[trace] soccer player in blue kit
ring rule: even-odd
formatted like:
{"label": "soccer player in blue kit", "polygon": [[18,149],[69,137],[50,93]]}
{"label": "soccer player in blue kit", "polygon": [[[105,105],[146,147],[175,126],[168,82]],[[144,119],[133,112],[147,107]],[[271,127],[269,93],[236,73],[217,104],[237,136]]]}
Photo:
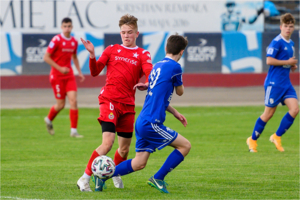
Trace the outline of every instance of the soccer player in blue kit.
{"label": "soccer player in blue kit", "polygon": [[283,152],[284,150],[281,143],[281,136],[289,129],[298,113],[299,109],[297,95],[291,83],[289,76],[290,70],[295,71],[297,68],[297,62],[299,61],[294,58],[294,42],[290,39],[294,29],[295,19],[290,13],[286,13],[280,17],[280,25],[281,33],[276,37],[273,40],[269,46],[267,52],[267,63],[270,67],[264,84],[265,92],[265,109],[262,115],[257,120],[251,137],[247,138],[247,143],[250,152],[257,152],[257,140],[263,131],[266,124],[271,118],[275,112],[278,104],[280,103],[287,106],[289,110],[282,119],[278,129],[270,138],[270,141],[275,144],[278,151]]}
{"label": "soccer player in blue kit", "polygon": [[[182,70],[180,65],[178,62],[182,55],[188,43],[187,39],[177,34],[176,35],[172,35],[168,38],[166,48],[166,57],[154,66],[149,76],[149,86],[143,108],[136,121],[135,127],[136,143],[136,156],[132,159],[124,161],[117,166],[113,177],[118,175],[122,176],[145,168],[148,159],[151,153],[155,152],[156,149],[160,150],[167,146],[171,146],[176,149],[168,156],[165,162],[156,174],[149,179],[147,183],[153,187],[164,193],[169,193],[166,187],[165,176],[179,165],[183,161],[185,156],[189,153],[191,146],[190,142],[185,138],[175,131],[163,125],[166,115],[166,110],[171,113],[186,127],[187,121],[185,117],[176,110],[176,109],[169,105],[175,88],[176,94],[180,96],[184,93],[184,87],[182,81]],[[105,181],[96,177],[95,176],[96,191],[102,191]]]}

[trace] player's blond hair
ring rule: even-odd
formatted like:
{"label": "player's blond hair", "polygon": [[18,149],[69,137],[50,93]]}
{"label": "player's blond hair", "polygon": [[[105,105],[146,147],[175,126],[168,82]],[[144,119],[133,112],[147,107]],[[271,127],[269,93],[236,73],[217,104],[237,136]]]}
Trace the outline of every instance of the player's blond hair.
{"label": "player's blond hair", "polygon": [[284,23],[285,24],[295,24],[295,20],[294,16],[290,13],[285,13],[287,14],[283,14],[280,18],[280,25]]}
{"label": "player's blond hair", "polygon": [[128,14],[127,14],[123,16],[122,16],[119,21],[119,25],[120,29],[122,25],[123,26],[125,24],[137,30],[138,30],[138,26],[137,23],[138,19],[132,15]]}

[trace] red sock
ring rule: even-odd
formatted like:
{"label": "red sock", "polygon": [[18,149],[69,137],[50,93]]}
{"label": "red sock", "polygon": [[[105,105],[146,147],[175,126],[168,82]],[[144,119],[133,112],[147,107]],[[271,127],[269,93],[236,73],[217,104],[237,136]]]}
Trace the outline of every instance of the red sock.
{"label": "red sock", "polygon": [[127,158],[127,157],[124,158],[120,156],[119,152],[118,154],[118,149],[117,149],[114,156],[114,162],[116,166],[122,162],[128,159]]}
{"label": "red sock", "polygon": [[78,120],[78,109],[75,110],[71,109],[70,110],[70,114],[71,128],[77,128]]}
{"label": "red sock", "polygon": [[54,120],[54,119],[59,112],[60,111],[56,111],[54,107],[55,106],[52,106],[48,114],[49,121],[50,119],[51,121]]}
{"label": "red sock", "polygon": [[92,163],[96,157],[101,156],[95,151],[97,150],[94,150],[90,158],[86,168],[85,171],[86,174],[90,176],[92,175],[91,167]]}

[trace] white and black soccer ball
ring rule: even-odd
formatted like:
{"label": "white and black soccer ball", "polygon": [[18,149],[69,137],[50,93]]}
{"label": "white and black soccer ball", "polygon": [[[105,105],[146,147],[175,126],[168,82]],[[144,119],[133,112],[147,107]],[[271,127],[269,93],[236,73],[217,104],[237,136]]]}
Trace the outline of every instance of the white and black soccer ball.
{"label": "white and black soccer ball", "polygon": [[114,174],[115,170],[115,164],[111,158],[107,156],[103,155],[102,155],[95,158],[92,164],[91,169],[94,175],[101,179],[107,179],[111,177]]}

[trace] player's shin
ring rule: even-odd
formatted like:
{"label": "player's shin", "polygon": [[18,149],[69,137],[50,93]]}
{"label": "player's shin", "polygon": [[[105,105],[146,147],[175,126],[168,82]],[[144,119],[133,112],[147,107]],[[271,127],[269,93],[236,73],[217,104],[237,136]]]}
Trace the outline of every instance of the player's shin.
{"label": "player's shin", "polygon": [[255,140],[257,140],[262,132],[263,132],[264,128],[265,128],[266,122],[262,121],[260,117],[257,119],[255,126],[254,125],[254,129],[252,135],[252,139]]}
{"label": "player's shin", "polygon": [[176,149],[174,149],[174,150],[168,157],[163,165],[159,170],[154,176],[155,179],[164,180],[165,176],[179,165],[184,159],[184,157],[181,153],[181,152]]}
{"label": "player's shin", "polygon": [[294,120],[294,119],[289,113],[288,111],[285,116],[282,119],[279,127],[277,131],[276,130],[276,135],[278,136],[282,136],[290,127],[293,124]]}
{"label": "player's shin", "polygon": [[119,176],[121,176],[129,174],[135,171],[133,170],[132,165],[132,159],[128,159],[130,160],[127,160],[123,162],[116,166],[115,172],[114,173],[112,177]]}
{"label": "player's shin", "polygon": [[93,162],[96,157],[101,156],[96,152],[98,151],[94,150],[88,162],[87,166],[85,170],[85,173],[89,176],[91,176],[92,175],[91,166]]}

